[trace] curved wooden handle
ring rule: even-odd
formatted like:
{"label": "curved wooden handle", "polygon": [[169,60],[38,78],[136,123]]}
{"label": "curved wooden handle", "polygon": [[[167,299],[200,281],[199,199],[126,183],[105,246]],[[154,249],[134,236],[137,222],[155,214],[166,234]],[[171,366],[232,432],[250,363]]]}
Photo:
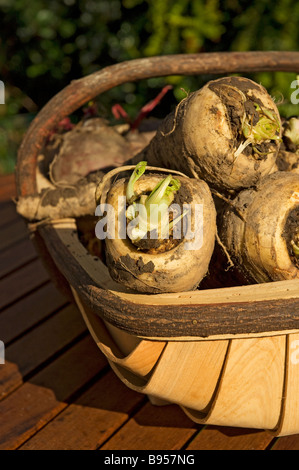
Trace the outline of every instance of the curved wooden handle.
{"label": "curved wooden handle", "polygon": [[175,75],[220,74],[224,73],[274,71],[299,72],[299,52],[278,52],[274,51],[264,52],[257,51],[255,52],[234,52],[170,55],[132,60],[109,66],[99,71],[78,80],[73,81],[46,104],[38,114],[31,124],[19,149],[16,176],[18,196],[28,196],[36,193],[36,163],[38,154],[45,138],[49,133],[62,119],[75,111],[87,102],[100,94],[124,83],[156,77]]}

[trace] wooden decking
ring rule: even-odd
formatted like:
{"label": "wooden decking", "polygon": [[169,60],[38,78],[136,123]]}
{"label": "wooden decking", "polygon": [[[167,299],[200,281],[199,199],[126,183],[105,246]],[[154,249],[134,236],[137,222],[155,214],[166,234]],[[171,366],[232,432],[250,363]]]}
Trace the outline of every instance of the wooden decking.
{"label": "wooden decking", "polygon": [[43,450],[47,449],[92,450],[219,450],[299,450],[299,435],[275,438],[267,432],[244,429],[197,425],[187,418],[178,406],[171,405],[160,407],[151,405],[147,397],[126,388],[114,374],[88,332],[78,309],[65,298],[52,283],[29,238],[25,223],[16,213],[12,199],[15,194],[14,176],[0,176],[0,339],[5,345],[5,364],[0,364],[0,449]]}

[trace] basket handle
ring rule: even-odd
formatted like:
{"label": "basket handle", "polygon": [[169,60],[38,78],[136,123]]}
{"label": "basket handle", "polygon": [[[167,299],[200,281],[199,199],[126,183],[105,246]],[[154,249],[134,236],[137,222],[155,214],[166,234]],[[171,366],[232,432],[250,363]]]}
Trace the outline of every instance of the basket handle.
{"label": "basket handle", "polygon": [[41,110],[32,122],[22,141],[18,154],[18,159],[16,171],[16,179],[18,196],[28,196],[36,194],[36,171],[37,157],[45,138],[49,133],[62,119],[75,111],[87,102],[100,94],[124,83],[145,79],[173,75],[187,75],[214,74],[271,71],[299,72],[299,52],[292,51],[284,52],[270,51],[268,52],[257,51],[253,52],[229,52],[173,55],[158,56],[149,58],[136,59],[109,66],[99,71],[77,80],[73,81],[66,87],[52,98]]}

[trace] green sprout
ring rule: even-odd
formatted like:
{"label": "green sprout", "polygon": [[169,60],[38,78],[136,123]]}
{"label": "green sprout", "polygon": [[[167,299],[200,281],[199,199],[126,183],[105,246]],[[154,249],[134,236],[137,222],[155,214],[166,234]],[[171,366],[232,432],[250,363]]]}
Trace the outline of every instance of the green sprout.
{"label": "green sprout", "polygon": [[252,144],[255,152],[262,154],[257,149],[255,145],[260,144],[265,141],[277,140],[281,140],[279,135],[280,133],[280,123],[278,118],[275,113],[271,111],[260,107],[257,103],[253,103],[259,115],[259,121],[254,125],[250,121],[246,113],[244,114],[241,127],[243,135],[246,140],[242,143],[240,145],[234,154],[235,157],[237,158],[244,150],[248,145]]}
{"label": "green sprout", "polygon": [[147,198],[145,204],[148,208],[152,204],[160,204],[164,202],[168,205],[173,201],[174,197],[174,192],[180,190],[180,183],[177,179],[173,179],[171,175],[165,178],[165,179],[158,183]]}
{"label": "green sprout", "polygon": [[145,171],[147,164],[148,163],[144,161],[140,161],[136,166],[129,180],[126,191],[126,198],[128,202],[129,203],[133,202],[134,199],[136,199],[136,195],[134,190],[134,186],[138,179],[142,176]]}
{"label": "green sprout", "polygon": [[299,246],[292,240],[291,242],[293,254],[295,255],[295,257],[299,259]]}
{"label": "green sprout", "polygon": [[166,238],[168,230],[174,226],[184,216],[186,212],[179,216],[169,223],[169,213],[168,208],[173,202],[175,193],[180,189],[181,184],[179,180],[174,178],[170,174],[156,185],[149,195],[142,194],[137,201],[134,189],[134,184],[144,172],[146,168],[146,162],[140,162],[134,170],[129,181],[126,193],[128,206],[126,213],[127,219],[131,221],[138,217],[138,225],[128,228],[128,234],[132,241],[137,242],[146,236],[147,233],[153,230],[158,230],[162,238]]}

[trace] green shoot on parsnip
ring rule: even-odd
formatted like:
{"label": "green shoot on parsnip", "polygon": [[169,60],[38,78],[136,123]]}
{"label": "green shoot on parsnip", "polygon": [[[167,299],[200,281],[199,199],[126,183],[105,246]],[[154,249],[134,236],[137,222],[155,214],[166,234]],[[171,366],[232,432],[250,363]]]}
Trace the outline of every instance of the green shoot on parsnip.
{"label": "green shoot on parsnip", "polygon": [[174,178],[170,175],[158,183],[148,196],[142,194],[137,201],[134,189],[134,184],[142,175],[146,168],[146,162],[140,162],[134,170],[129,181],[126,193],[127,199],[129,206],[126,212],[127,219],[131,221],[138,216],[138,227],[137,225],[128,230],[128,235],[132,240],[137,241],[145,237],[147,233],[153,230],[157,230],[160,235],[166,236],[169,229],[173,227],[185,214],[184,213],[178,217],[169,224],[169,213],[168,208],[173,202],[175,193],[180,189],[181,184],[179,180]]}
{"label": "green shoot on parsnip", "polygon": [[147,164],[148,163],[144,161],[140,161],[136,166],[130,178],[127,186],[126,195],[127,202],[129,203],[133,202],[133,201],[136,197],[134,190],[134,186],[138,179],[142,176],[145,171]]}
{"label": "green shoot on parsnip", "polygon": [[295,255],[295,257],[299,259],[299,248],[298,244],[295,243],[293,239],[291,242],[293,254]]}
{"label": "green shoot on parsnip", "polygon": [[246,140],[242,143],[240,145],[234,154],[235,158],[236,158],[244,151],[247,146],[251,144],[253,145],[253,149],[256,153],[260,153],[255,146],[256,144],[260,144],[264,142],[268,142],[272,140],[280,140],[280,123],[276,115],[271,111],[260,107],[257,103],[253,103],[259,116],[258,122],[254,126],[250,120],[245,111],[244,113],[241,126],[243,135]]}

